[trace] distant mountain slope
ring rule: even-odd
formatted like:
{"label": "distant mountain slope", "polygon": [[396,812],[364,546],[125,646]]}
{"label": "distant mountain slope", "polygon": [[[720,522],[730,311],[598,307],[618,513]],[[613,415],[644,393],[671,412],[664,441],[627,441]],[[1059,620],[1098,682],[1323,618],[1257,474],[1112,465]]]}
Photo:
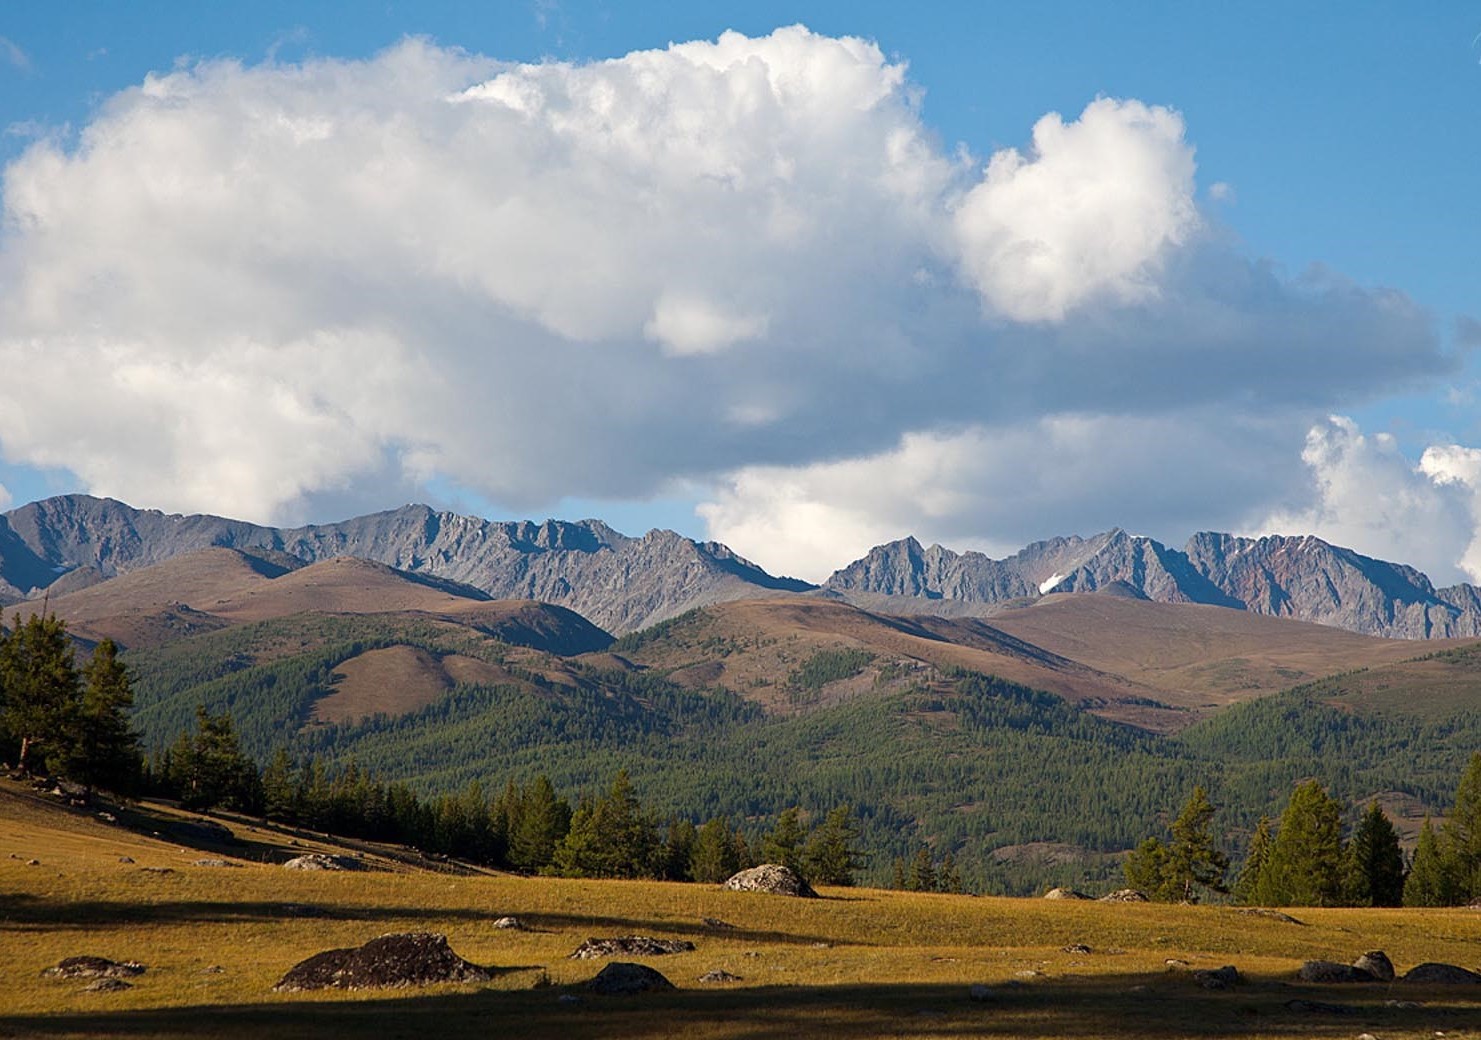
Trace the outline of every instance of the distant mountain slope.
{"label": "distant mountain slope", "polygon": [[93,583],[202,549],[216,547],[283,553],[309,564],[346,555],[374,561],[411,573],[435,576],[469,585],[496,599],[532,599],[569,607],[611,632],[627,632],[700,605],[759,594],[812,588],[805,582],[773,577],[718,543],[698,543],[667,531],[652,531],[640,538],[625,537],[598,521],[492,522],[415,505],[327,525],[280,530],[212,516],[177,516],[135,508],[110,500],[72,494],[29,504],[5,514],[0,529],[0,572],[13,597],[64,580],[72,587]]}
{"label": "distant mountain slope", "polygon": [[959,554],[939,546],[924,548],[913,538],[883,545],[831,576],[824,585],[824,593],[870,609],[892,613],[974,614],[985,615],[1053,593],[1110,590],[1163,603],[1203,604],[1307,621],[1371,635],[1408,639],[1457,638],[1481,635],[1481,591],[1467,584],[1436,590],[1427,577],[1412,567],[1376,560],[1309,536],[1250,539],[1215,533],[1196,534],[1182,552],[1118,529],[1088,538],[1059,538],[1034,544],[1000,561],[972,551]]}

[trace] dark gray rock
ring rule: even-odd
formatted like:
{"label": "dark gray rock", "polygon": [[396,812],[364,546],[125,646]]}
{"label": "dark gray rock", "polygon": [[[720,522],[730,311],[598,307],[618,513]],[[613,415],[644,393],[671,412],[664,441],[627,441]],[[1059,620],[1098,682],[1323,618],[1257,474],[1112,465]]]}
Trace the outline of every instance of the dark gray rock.
{"label": "dark gray rock", "polygon": [[147,969],[145,965],[134,961],[116,962],[104,957],[83,955],[66,958],[53,967],[45,969],[42,973],[45,977],[64,979],[100,979],[104,978],[119,979],[134,977],[143,974]]}
{"label": "dark gray rock", "polygon": [[597,959],[618,956],[658,956],[692,951],[696,948],[692,942],[685,940],[667,940],[644,936],[630,935],[606,939],[589,938],[567,956],[571,959]]}
{"label": "dark gray rock", "polygon": [[1124,888],[1112,892],[1099,898],[1102,902],[1119,902],[1144,903],[1150,901],[1146,895],[1138,890],[1130,888]]}
{"label": "dark gray rock", "polygon": [[592,979],[586,983],[587,988],[598,995],[633,995],[645,992],[676,989],[672,983],[658,971],[645,965],[627,962],[612,962],[607,965]]}
{"label": "dark gray rock", "polygon": [[1241,982],[1242,978],[1236,967],[1232,965],[1227,965],[1216,969],[1201,969],[1193,972],[1193,978],[1206,989],[1215,990],[1222,990]]}
{"label": "dark gray rock", "polygon": [[765,864],[737,872],[722,885],[728,890],[757,892],[803,898],[816,898],[817,894],[804,878],[786,866],[777,864]]}
{"label": "dark gray rock", "polygon": [[1466,985],[1481,984],[1481,975],[1458,966],[1436,962],[1426,962],[1413,968],[1402,977],[1404,983],[1451,985]]}
{"label": "dark gray rock", "polygon": [[1392,982],[1395,978],[1395,970],[1390,960],[1383,951],[1370,951],[1362,954],[1352,963],[1354,967],[1373,976],[1375,980],[1382,982]]}
{"label": "dark gray rock", "polygon": [[1304,982],[1328,984],[1361,983],[1376,981],[1375,976],[1369,972],[1355,966],[1322,960],[1313,960],[1303,963],[1298,972],[1298,977]]}
{"label": "dark gray rock", "polygon": [[132,984],[120,978],[112,977],[104,977],[96,979],[83,988],[83,992],[116,992],[131,989]]}
{"label": "dark gray rock", "polygon": [[409,987],[443,983],[470,983],[487,981],[493,977],[489,970],[465,960],[452,951],[444,935],[432,933],[394,933],[378,937],[357,948],[329,950],[305,959],[290,969],[274,987],[276,991],[293,992],[332,988],[350,990]]}
{"label": "dark gray rock", "polygon": [[699,982],[711,984],[722,984],[742,981],[742,977],[721,969],[716,969],[705,973],[697,978]]}

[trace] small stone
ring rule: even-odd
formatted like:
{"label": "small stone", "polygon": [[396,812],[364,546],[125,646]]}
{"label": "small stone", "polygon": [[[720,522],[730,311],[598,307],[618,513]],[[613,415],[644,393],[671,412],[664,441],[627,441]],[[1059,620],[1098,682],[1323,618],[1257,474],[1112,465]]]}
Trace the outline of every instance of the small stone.
{"label": "small stone", "polygon": [[578,1004],[582,1001],[579,996],[572,994],[562,994],[557,997],[557,1003],[569,1005]]}
{"label": "small stone", "polygon": [[121,864],[134,864],[135,860],[132,857],[125,855],[119,857],[118,862]]}
{"label": "small stone", "polygon": [[500,929],[526,930],[526,926],[518,917],[512,916],[502,916],[494,921],[492,927]]}
{"label": "small stone", "polygon": [[1100,897],[1100,901],[1107,902],[1131,902],[1142,903],[1150,901],[1142,891],[1130,888],[1123,888]]}
{"label": "small stone", "polygon": [[711,917],[704,917],[701,922],[708,928],[719,930],[733,930],[737,927],[735,925],[720,919]]}
{"label": "small stone", "polygon": [[995,995],[991,988],[981,983],[971,984],[969,991],[969,999],[974,1002],[988,1002],[993,1000]]}
{"label": "small stone", "polygon": [[192,866],[211,868],[224,868],[236,866],[237,865],[223,859],[213,858],[202,858],[192,862]]}
{"label": "small stone", "polygon": [[1062,947],[1061,952],[1069,954],[1088,954],[1092,953],[1092,949],[1089,945],[1081,943],[1076,943]]}
{"label": "small stone", "polygon": [[742,981],[742,977],[731,973],[722,969],[716,969],[705,973],[698,977],[698,981],[704,983],[730,983]]}
{"label": "small stone", "polygon": [[222,974],[225,970],[221,965],[210,965],[201,970],[200,974]]}
{"label": "small stone", "polygon": [[1374,1034],[1364,1032],[1357,1037],[1356,1040],[1379,1040]]}
{"label": "small stone", "polygon": [[104,977],[96,979],[83,988],[83,992],[113,992],[131,989],[132,985],[124,980],[113,977]]}
{"label": "small stone", "polygon": [[37,859],[31,859],[27,860],[26,865],[31,866],[39,866],[41,862]]}

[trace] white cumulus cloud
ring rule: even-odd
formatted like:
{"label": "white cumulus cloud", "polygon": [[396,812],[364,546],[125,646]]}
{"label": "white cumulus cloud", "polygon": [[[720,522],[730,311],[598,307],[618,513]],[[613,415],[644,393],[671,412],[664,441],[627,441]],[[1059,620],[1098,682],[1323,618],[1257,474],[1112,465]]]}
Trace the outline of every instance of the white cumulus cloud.
{"label": "white cumulus cloud", "polygon": [[[640,500],[676,486],[710,486],[715,530],[788,530],[792,546],[863,542],[921,517],[946,534],[1008,539],[1014,489],[1039,488],[1025,516],[1066,528],[1151,521],[1157,501],[1180,519],[1193,511],[1142,458],[1186,459],[1157,438],[1221,453],[1211,473],[1242,472],[1237,456],[1267,460],[1271,429],[1296,430],[1345,403],[1451,371],[1427,313],[1398,291],[1366,289],[1324,270],[1292,278],[1235,252],[1196,210],[1194,151],[1178,113],[1131,99],[1093,99],[1077,117],[1044,116],[1023,147],[975,159],[941,142],[921,118],[921,89],[874,42],[788,27],[758,38],[734,33],[598,62],[514,64],[410,39],[366,60],[198,64],[155,75],[105,101],[78,134],[44,133],[4,169],[0,264],[0,450],[14,464],[70,469],[90,489],[142,505],[274,521],[323,518],[317,509],[390,506],[434,483],[524,511],[569,498]],[[872,482],[911,497],[911,510],[865,486]]]}
{"label": "white cumulus cloud", "polygon": [[1481,550],[1475,541],[1481,529],[1481,451],[1460,446],[1432,446],[1417,465],[1404,456],[1394,438],[1388,433],[1365,434],[1350,417],[1333,416],[1310,428],[1301,457],[1310,472],[1309,502],[1300,508],[1276,511],[1250,530],[1255,534],[1314,534],[1334,544],[1356,549],[1364,554],[1417,567],[1442,586],[1461,579],[1481,580]]}

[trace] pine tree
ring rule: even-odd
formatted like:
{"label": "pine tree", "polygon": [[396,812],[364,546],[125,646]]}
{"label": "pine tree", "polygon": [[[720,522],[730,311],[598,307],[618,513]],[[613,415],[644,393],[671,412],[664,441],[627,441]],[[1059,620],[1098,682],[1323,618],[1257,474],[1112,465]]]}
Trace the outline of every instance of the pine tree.
{"label": "pine tree", "polygon": [[172,756],[173,779],[183,805],[195,809],[208,809],[223,804],[242,810],[251,810],[260,802],[260,779],[255,764],[241,750],[230,714],[212,715],[202,706],[197,707],[197,729],[194,735],[182,734]]}
{"label": "pine tree", "polygon": [[1447,862],[1438,836],[1429,817],[1426,817],[1421,828],[1410,869],[1404,884],[1402,901],[1404,906],[1419,907],[1433,907],[1453,905],[1459,901],[1459,886],[1452,870],[1452,864]]}
{"label": "pine tree", "polygon": [[39,763],[43,768],[55,761],[60,762],[67,752],[76,713],[80,706],[80,685],[71,647],[67,639],[65,625],[53,615],[33,614],[24,621],[17,615],[12,633],[0,643],[0,686],[4,692],[4,724],[12,739],[19,742],[17,768],[23,773]]}
{"label": "pine tree", "polygon": [[1402,905],[1404,885],[1404,863],[1397,832],[1378,804],[1373,802],[1355,830],[1348,845],[1344,861],[1343,886],[1345,899],[1350,905],[1388,907]]}
{"label": "pine tree", "polygon": [[1297,785],[1280,820],[1268,861],[1262,874],[1261,901],[1271,905],[1333,906],[1341,902],[1342,880],[1341,806],[1314,780]]}
{"label": "pine tree", "polygon": [[894,890],[906,890],[907,885],[906,864],[902,858],[897,857],[893,860],[892,867],[890,888]]}
{"label": "pine tree", "polygon": [[82,671],[83,685],[80,705],[71,715],[71,731],[68,740],[66,773],[89,788],[102,787],[124,794],[132,793],[137,787],[142,767],[138,738],[132,728],[127,713],[134,703],[129,674],[117,657],[117,648],[111,639],[104,639],[94,650],[93,656]]}
{"label": "pine tree", "polygon": [[697,839],[697,829],[689,819],[670,819],[658,856],[656,875],[660,880],[677,881],[690,880],[690,864],[695,843]]}
{"label": "pine tree", "polygon": [[1248,855],[1235,886],[1234,892],[1238,901],[1247,905],[1259,903],[1263,874],[1269,859],[1272,841],[1271,822],[1268,817],[1262,815],[1252,836]]}
{"label": "pine tree", "polygon": [[947,852],[943,857],[937,875],[937,884],[938,890],[945,893],[958,894],[962,892],[963,888],[962,880],[953,853]]}
{"label": "pine tree", "polygon": [[855,872],[860,865],[859,853],[856,846],[858,831],[853,821],[852,808],[848,803],[834,807],[809,837],[802,857],[805,875],[815,884],[851,886],[855,883]]}
{"label": "pine tree", "polygon": [[572,817],[570,829],[555,851],[552,867],[560,875],[581,877],[634,878],[652,876],[657,844],[652,817],[638,803],[625,769],[617,774],[607,795],[580,807]]}
{"label": "pine tree", "polygon": [[763,839],[762,854],[767,862],[785,866],[799,873],[803,873],[802,851],[806,832],[801,822],[799,809],[793,807],[784,810],[778,818],[776,825]]}

